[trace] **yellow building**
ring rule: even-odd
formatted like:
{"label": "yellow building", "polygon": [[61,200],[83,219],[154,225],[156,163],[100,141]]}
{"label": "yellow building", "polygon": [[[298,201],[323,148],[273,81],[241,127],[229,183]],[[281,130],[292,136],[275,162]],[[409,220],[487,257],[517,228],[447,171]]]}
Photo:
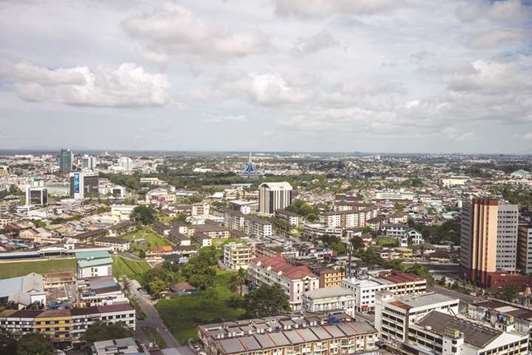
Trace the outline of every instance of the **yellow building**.
{"label": "yellow building", "polygon": [[319,288],[326,288],[341,287],[342,281],[345,277],[345,270],[326,269],[319,272],[320,279],[319,280]]}
{"label": "yellow building", "polygon": [[66,341],[70,340],[70,333],[72,325],[72,319],[70,310],[51,310],[49,311],[45,311],[39,314],[35,319],[35,323],[34,327],[35,331],[46,335],[50,337],[55,341],[65,340]]}

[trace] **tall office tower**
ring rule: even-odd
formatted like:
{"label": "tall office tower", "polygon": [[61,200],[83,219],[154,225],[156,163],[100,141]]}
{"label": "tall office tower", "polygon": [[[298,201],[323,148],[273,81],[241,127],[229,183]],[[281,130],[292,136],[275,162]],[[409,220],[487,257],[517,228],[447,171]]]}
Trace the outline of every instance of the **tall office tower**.
{"label": "tall office tower", "polygon": [[518,267],[521,272],[528,274],[532,273],[532,222],[524,221],[519,224],[518,231],[518,248],[517,259]]}
{"label": "tall office tower", "polygon": [[43,187],[37,187],[27,186],[26,191],[26,204],[27,206],[36,205],[43,206],[47,205],[48,201],[48,198],[47,189]]}
{"label": "tall office tower", "polygon": [[284,209],[292,203],[293,195],[293,190],[291,185],[287,182],[276,182],[272,183],[262,183],[259,187],[259,213],[268,214],[274,214],[275,210]]}
{"label": "tall office tower", "polygon": [[133,162],[131,158],[127,157],[120,157],[118,161],[118,165],[125,171],[131,171],[133,168]]}
{"label": "tall office tower", "polygon": [[517,261],[516,257],[519,213],[517,205],[511,205],[499,200],[486,198],[474,198],[463,201],[462,214],[460,264],[467,278],[483,287],[490,287],[491,277],[494,273],[515,271],[517,267]]}
{"label": "tall office tower", "polygon": [[67,149],[63,149],[60,151],[59,160],[58,158],[60,170],[62,172],[70,172],[72,171],[73,161],[73,154],[71,150]]}
{"label": "tall office tower", "polygon": [[99,175],[92,175],[80,172],[75,172],[70,175],[70,197],[76,199],[80,199],[94,197],[98,197],[99,193]]}
{"label": "tall office tower", "polygon": [[81,165],[82,169],[89,170],[95,170],[97,163],[97,161],[95,157],[87,155],[84,155],[81,159]]}

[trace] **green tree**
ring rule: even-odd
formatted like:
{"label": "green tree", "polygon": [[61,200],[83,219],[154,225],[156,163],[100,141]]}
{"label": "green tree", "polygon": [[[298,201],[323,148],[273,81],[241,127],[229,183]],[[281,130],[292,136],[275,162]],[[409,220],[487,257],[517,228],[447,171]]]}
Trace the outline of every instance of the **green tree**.
{"label": "green tree", "polygon": [[350,241],[353,247],[353,249],[356,253],[356,251],[364,249],[365,246],[363,241],[361,237],[356,236],[352,238],[351,239]]}
{"label": "green tree", "polygon": [[125,324],[121,322],[112,324],[107,324],[104,322],[95,322],[87,328],[86,332],[82,337],[82,339],[88,342],[92,342],[106,340],[122,338],[128,337],[132,336],[132,332]]}
{"label": "green tree", "polygon": [[156,277],[153,281],[149,282],[148,286],[148,290],[149,288],[151,294],[157,296],[167,288],[168,284],[167,282]]}
{"label": "green tree", "polygon": [[10,332],[3,328],[0,328],[0,354],[15,354],[16,352],[17,345],[17,341],[14,335]]}
{"label": "green tree", "polygon": [[218,262],[216,248],[211,246],[212,247],[205,247],[201,248],[196,256],[190,258],[189,262],[182,267],[182,273],[190,284],[204,290],[213,285],[215,280]]}
{"label": "green tree", "polygon": [[22,336],[18,341],[16,355],[52,355],[56,352],[52,344],[44,335],[35,333],[30,333]]}
{"label": "green tree", "polygon": [[246,316],[253,318],[259,318],[284,314],[290,312],[288,297],[279,285],[270,286],[266,285],[261,286],[252,290],[245,296],[244,301],[246,312]]}
{"label": "green tree", "polygon": [[156,219],[156,212],[153,208],[146,206],[142,205],[134,208],[132,212],[130,217],[134,222],[146,225],[154,223]]}
{"label": "green tree", "polygon": [[498,292],[498,296],[504,300],[511,302],[512,302],[517,298],[518,294],[517,290],[513,287],[505,287],[500,291]]}

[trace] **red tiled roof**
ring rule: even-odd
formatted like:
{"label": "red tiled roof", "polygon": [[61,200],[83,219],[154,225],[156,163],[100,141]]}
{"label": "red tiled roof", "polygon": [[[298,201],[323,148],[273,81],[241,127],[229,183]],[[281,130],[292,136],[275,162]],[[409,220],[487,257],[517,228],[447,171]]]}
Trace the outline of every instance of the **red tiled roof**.
{"label": "red tiled roof", "polygon": [[395,283],[403,283],[410,282],[421,281],[424,279],[416,275],[394,271],[391,272],[381,273],[379,277],[392,282]]}
{"label": "red tiled roof", "polygon": [[259,257],[254,260],[255,265],[259,263],[265,267],[269,267],[276,272],[280,272],[284,275],[290,279],[298,279],[303,278],[307,276],[316,277],[316,276],[306,265],[302,265],[298,266],[290,264],[283,256],[272,256],[274,257],[262,256],[264,257]]}

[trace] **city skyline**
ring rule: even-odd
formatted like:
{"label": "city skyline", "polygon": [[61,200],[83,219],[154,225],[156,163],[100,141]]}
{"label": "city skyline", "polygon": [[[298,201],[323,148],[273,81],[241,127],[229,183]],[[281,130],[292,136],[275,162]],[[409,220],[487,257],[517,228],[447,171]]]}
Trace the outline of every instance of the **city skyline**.
{"label": "city skyline", "polygon": [[365,0],[356,2],[343,0],[181,1],[119,1],[107,3],[90,1],[41,3],[30,1],[7,1],[0,3],[0,150],[55,150],[66,146],[74,150],[127,151],[354,152],[530,154],[532,145],[532,2],[528,0],[484,1]]}

